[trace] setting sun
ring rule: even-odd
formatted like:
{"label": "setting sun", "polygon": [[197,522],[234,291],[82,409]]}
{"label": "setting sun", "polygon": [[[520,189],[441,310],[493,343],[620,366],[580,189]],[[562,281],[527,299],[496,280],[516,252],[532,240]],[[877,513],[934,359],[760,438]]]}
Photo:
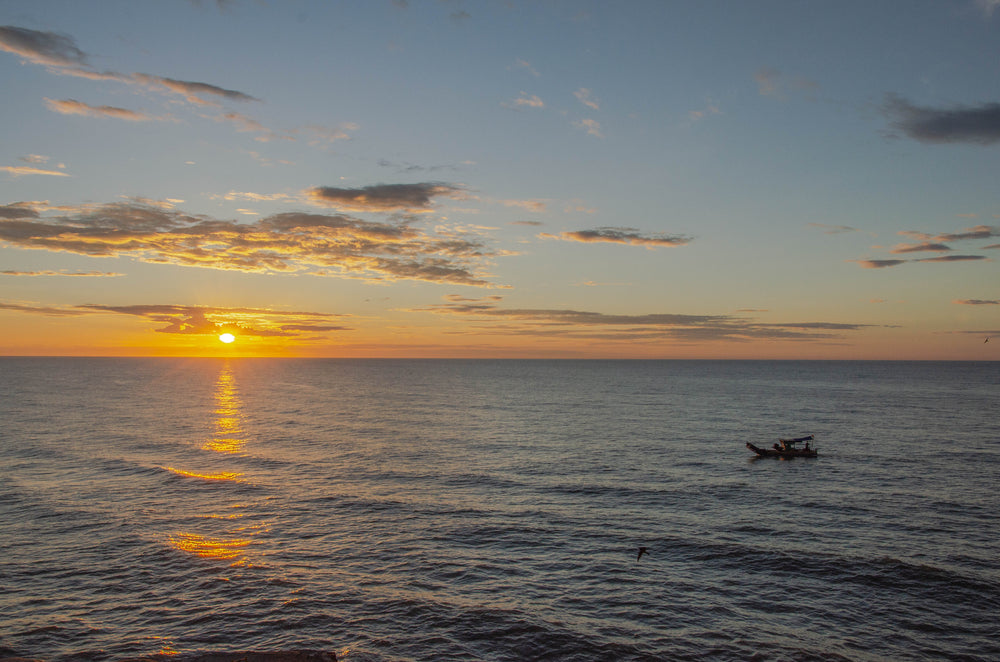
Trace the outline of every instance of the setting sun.
{"label": "setting sun", "polygon": [[235,336],[230,333],[224,333],[219,336],[220,341],[227,344],[231,343],[235,341]]}

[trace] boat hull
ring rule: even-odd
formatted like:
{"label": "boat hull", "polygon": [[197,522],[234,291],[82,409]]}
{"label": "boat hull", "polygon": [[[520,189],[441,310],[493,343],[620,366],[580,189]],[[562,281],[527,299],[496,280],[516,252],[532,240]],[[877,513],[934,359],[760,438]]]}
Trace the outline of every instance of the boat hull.
{"label": "boat hull", "polygon": [[817,457],[819,453],[814,449],[786,449],[778,450],[758,447],[748,441],[746,444],[747,448],[754,452],[759,457],[792,458],[798,457],[811,458]]}

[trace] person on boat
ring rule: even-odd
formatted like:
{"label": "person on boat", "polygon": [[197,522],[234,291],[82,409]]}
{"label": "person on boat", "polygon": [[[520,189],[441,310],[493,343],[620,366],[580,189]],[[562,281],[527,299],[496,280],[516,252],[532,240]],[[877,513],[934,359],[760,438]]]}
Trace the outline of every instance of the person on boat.
{"label": "person on boat", "polygon": [[780,451],[781,449],[778,443],[774,443],[773,445],[773,449],[776,451]]}
{"label": "person on boat", "polygon": [[810,445],[808,441],[806,441],[805,446],[805,450],[808,451],[810,450]]}

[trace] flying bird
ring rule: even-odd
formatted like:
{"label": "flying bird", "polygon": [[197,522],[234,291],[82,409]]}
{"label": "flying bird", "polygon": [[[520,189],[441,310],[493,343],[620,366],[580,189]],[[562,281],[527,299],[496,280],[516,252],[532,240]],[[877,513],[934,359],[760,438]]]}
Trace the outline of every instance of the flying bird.
{"label": "flying bird", "polygon": [[639,547],[636,561],[638,561],[644,554],[648,553],[647,548],[645,547]]}

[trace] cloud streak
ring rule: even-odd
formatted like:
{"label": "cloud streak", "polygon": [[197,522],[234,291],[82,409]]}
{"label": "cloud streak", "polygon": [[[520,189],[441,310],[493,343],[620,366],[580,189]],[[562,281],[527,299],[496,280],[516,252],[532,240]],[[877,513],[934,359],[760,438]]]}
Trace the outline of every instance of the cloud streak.
{"label": "cloud streak", "polygon": [[70,177],[68,173],[62,171],[41,169],[27,166],[1,166],[0,170],[16,177],[28,175],[40,175],[51,176]]}
{"label": "cloud streak", "polygon": [[[890,259],[860,259],[852,261],[867,269],[879,269],[893,267],[912,262],[960,262],[990,260],[987,256],[968,254],[950,254],[953,249],[947,242],[979,240],[1000,236],[1000,227],[978,225],[959,232],[933,235],[925,232],[903,231],[897,233],[912,239],[917,243],[906,243],[898,244],[889,251],[890,254],[909,254],[925,252],[937,252],[949,254],[936,257],[913,259],[894,258]],[[982,247],[985,250],[1000,247],[999,244]]]}
{"label": "cloud streak", "polygon": [[540,233],[539,238],[588,243],[612,243],[643,246],[649,248],[682,246],[691,242],[693,238],[682,235],[654,234],[643,234],[635,228],[626,228],[604,227],[591,230],[569,231],[555,235],[547,233]]}
{"label": "cloud streak", "polygon": [[158,119],[146,114],[118,107],[104,105],[100,106],[92,106],[74,99],[56,100],[45,98],[46,106],[53,111],[65,115],[79,115],[91,117],[101,117],[119,119],[138,122]]}
{"label": "cloud streak", "polygon": [[144,262],[251,272],[300,273],[384,281],[411,280],[478,286],[492,286],[480,273],[485,262],[499,254],[489,250],[481,243],[456,230],[432,234],[404,222],[383,223],[366,221],[342,214],[332,215],[289,212],[272,215],[252,223],[188,215],[176,210],[133,201],[80,208],[74,213],[43,218],[34,208],[3,208],[7,218],[0,219],[0,240],[13,247],[73,253],[97,257],[128,256]]}
{"label": "cloud streak", "polygon": [[31,63],[48,67],[54,73],[95,80],[110,80],[165,91],[183,96],[188,102],[198,105],[214,105],[217,100],[244,102],[260,100],[248,94],[199,81],[186,81],[143,73],[133,73],[129,74],[111,71],[98,72],[89,66],[87,55],[76,44],[72,37],[55,33],[38,31],[12,26],[0,26],[0,50],[7,51]]}
{"label": "cloud streak", "polygon": [[125,275],[117,272],[110,272],[92,271],[80,272],[54,271],[50,270],[42,271],[27,271],[6,270],[0,271],[0,275],[27,277],[49,276],[66,277],[117,277]]}
{"label": "cloud streak", "polygon": [[841,338],[845,332],[858,331],[871,325],[862,324],[817,322],[761,323],[752,318],[727,315],[697,315],[666,313],[631,315],[611,315],[597,312],[566,309],[516,309],[500,307],[501,297],[494,296],[480,299],[448,298],[444,304],[418,309],[414,311],[463,317],[481,324],[466,333],[534,336],[622,341],[648,340],[701,341],[744,341],[759,340],[824,341]]}
{"label": "cloud streak", "polygon": [[925,143],[966,143],[989,145],[1000,141],[1000,103],[984,103],[977,106],[957,106],[949,108],[933,108],[917,106],[904,98],[896,95],[889,95],[883,109],[893,127],[911,139]]}

